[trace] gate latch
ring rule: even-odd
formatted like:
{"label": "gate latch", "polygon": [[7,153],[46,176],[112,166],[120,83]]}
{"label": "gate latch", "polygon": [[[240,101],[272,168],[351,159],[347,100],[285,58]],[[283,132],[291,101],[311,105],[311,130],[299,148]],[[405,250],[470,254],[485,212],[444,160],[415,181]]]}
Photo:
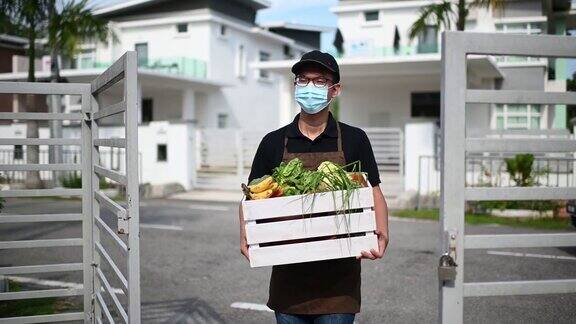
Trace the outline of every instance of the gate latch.
{"label": "gate latch", "polygon": [[441,282],[450,281],[454,281],[456,278],[456,270],[457,264],[455,260],[456,258],[456,241],[457,235],[455,230],[445,231],[444,244],[445,248],[443,253],[440,258],[438,268],[438,277]]}

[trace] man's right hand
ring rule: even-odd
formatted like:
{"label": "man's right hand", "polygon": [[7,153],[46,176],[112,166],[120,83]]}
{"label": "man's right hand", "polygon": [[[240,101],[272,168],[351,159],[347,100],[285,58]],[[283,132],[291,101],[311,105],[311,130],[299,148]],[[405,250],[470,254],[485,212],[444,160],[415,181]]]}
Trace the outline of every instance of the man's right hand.
{"label": "man's right hand", "polygon": [[242,207],[240,204],[239,213],[240,234],[240,250],[241,254],[245,256],[248,261],[249,261],[249,246],[248,246],[246,237],[244,221],[242,209]]}

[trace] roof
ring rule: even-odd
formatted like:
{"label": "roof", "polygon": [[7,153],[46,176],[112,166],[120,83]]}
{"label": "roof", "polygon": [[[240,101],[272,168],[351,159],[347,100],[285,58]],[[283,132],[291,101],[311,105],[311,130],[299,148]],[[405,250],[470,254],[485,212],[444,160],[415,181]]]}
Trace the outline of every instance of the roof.
{"label": "roof", "polygon": [[[137,9],[158,3],[167,1],[169,0],[128,0],[107,6],[95,9],[94,12],[95,15],[113,14],[127,12],[131,10]],[[270,0],[236,0],[250,5],[256,9],[264,9],[270,7]]]}
{"label": "roof", "polygon": [[[347,58],[337,59],[342,77],[377,76],[410,75],[441,74],[441,55],[436,53],[434,54],[425,54],[405,56],[361,58]],[[479,76],[497,78],[503,77],[503,74],[492,57],[476,55],[470,55],[468,61],[469,66],[472,72]],[[298,60],[284,60],[280,61],[276,61],[254,62],[249,66],[254,69],[264,69],[275,72],[289,74],[292,66]]]}
{"label": "roof", "polygon": [[[192,88],[196,90],[205,91],[217,90],[231,85],[223,82],[212,80],[182,76],[152,71],[144,69],[139,69],[138,74],[139,80],[143,87],[182,89]],[[63,70],[61,72],[61,77],[65,78],[74,83],[88,83],[93,80],[106,69]],[[15,73],[0,73],[0,81],[22,81],[27,79],[27,72],[19,72]],[[50,75],[50,71],[36,71],[36,79],[47,79]]]}
{"label": "roof", "polygon": [[275,21],[271,22],[261,23],[260,26],[264,28],[281,28],[297,30],[305,31],[320,32],[330,32],[336,29],[336,27],[313,25],[294,23],[282,21]]}

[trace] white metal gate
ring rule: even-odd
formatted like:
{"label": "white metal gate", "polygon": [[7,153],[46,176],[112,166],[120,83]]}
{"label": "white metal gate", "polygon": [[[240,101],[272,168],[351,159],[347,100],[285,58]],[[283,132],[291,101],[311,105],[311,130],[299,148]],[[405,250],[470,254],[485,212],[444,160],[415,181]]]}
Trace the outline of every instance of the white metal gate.
{"label": "white metal gate", "polygon": [[448,264],[439,268],[439,276],[443,273],[448,280],[439,280],[439,305],[438,320],[442,323],[463,323],[463,297],[560,293],[576,293],[576,279],[502,282],[464,282],[464,249],[547,247],[576,246],[576,233],[504,235],[464,235],[465,200],[527,200],[572,199],[576,198],[576,187],[465,187],[465,152],[576,152],[576,139],[555,139],[473,138],[465,134],[465,103],[507,103],[563,105],[576,104],[576,92],[559,93],[535,91],[475,90],[467,88],[466,59],[467,54],[534,56],[576,58],[576,38],[561,36],[510,35],[500,34],[453,32],[444,32],[442,41],[442,109],[441,113],[442,133],[442,159],[439,251],[453,259],[456,264],[455,268]]}
{"label": "white metal gate", "polygon": [[[81,95],[82,111],[78,113],[40,113],[36,112],[0,113],[0,120],[72,120],[80,122],[81,138],[30,138],[22,139],[0,138],[0,145],[56,145],[81,147],[81,163],[43,164],[0,164],[0,171],[66,171],[81,172],[82,189],[67,188],[8,190],[0,191],[0,197],[29,197],[78,196],[82,198],[82,212],[75,214],[46,214],[14,215],[0,214],[0,224],[29,222],[33,223],[50,222],[82,222],[82,237],[35,240],[0,241],[0,249],[53,248],[76,246],[82,248],[82,260],[75,263],[52,264],[28,266],[12,266],[0,268],[0,275],[49,273],[54,272],[83,272],[83,288],[70,288],[0,293],[0,301],[54,297],[83,296],[83,312],[0,319],[0,323],[29,323],[74,321],[81,320],[87,323],[119,322],[140,323],[139,223],[139,203],[137,121],[137,65],[135,52],[128,52],[90,84],[72,83],[63,84],[43,83],[0,82],[0,93],[48,95]],[[122,173],[105,168],[100,162],[99,147],[111,147],[125,150],[126,173]],[[120,114],[124,116],[125,138],[99,138],[98,124],[101,119]],[[100,189],[100,177],[112,180],[125,188],[125,207],[107,196]],[[110,107],[99,107],[99,98],[102,93],[119,82],[123,82],[123,99]],[[108,219],[103,215],[112,213],[113,217]],[[110,311],[109,305],[113,306],[114,312]],[[107,212],[101,214],[101,208]]]}

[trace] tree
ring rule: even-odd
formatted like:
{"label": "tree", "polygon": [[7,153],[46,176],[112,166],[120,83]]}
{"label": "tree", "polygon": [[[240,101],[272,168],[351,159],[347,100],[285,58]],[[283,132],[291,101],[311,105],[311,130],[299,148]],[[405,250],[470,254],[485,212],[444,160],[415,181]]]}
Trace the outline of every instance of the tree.
{"label": "tree", "polygon": [[409,30],[409,38],[412,40],[426,31],[427,26],[434,26],[438,32],[440,29],[448,30],[452,29],[452,25],[455,24],[458,31],[465,31],[466,19],[471,8],[493,8],[499,10],[503,10],[505,0],[474,0],[470,2],[463,0],[452,1],[445,0],[440,3],[435,3],[428,5],[422,7],[419,12],[419,17],[412,25]]}
{"label": "tree", "polygon": [[[1,24],[2,30],[9,30],[9,28],[19,31],[28,39],[28,71],[27,82],[35,82],[35,71],[36,45],[37,39],[41,37],[46,29],[48,2],[47,0],[0,0]],[[19,95],[18,99],[20,111],[34,112],[38,110],[34,95]],[[39,171],[28,171],[25,181],[26,188],[39,188],[42,186]],[[39,164],[39,146],[35,145],[27,145],[26,159],[28,164]],[[26,124],[26,138],[38,138],[38,121],[34,120],[28,120]]]}
{"label": "tree", "polygon": [[[96,17],[92,14],[92,10],[88,5],[87,0],[75,1],[74,0],[62,1],[57,4],[57,0],[49,0],[48,15],[48,47],[50,51],[51,59],[51,71],[50,82],[61,82],[59,57],[64,56],[70,58],[74,57],[77,53],[80,44],[86,41],[95,40],[102,42],[106,42],[108,38],[109,30],[106,22]],[[61,112],[61,95],[51,95],[50,108],[51,112]],[[51,122],[51,137],[62,137],[61,123],[58,119]],[[52,159],[52,163],[62,163],[62,151],[60,146],[54,146],[51,151]],[[54,171],[54,179],[56,184],[59,184],[58,173]]]}

